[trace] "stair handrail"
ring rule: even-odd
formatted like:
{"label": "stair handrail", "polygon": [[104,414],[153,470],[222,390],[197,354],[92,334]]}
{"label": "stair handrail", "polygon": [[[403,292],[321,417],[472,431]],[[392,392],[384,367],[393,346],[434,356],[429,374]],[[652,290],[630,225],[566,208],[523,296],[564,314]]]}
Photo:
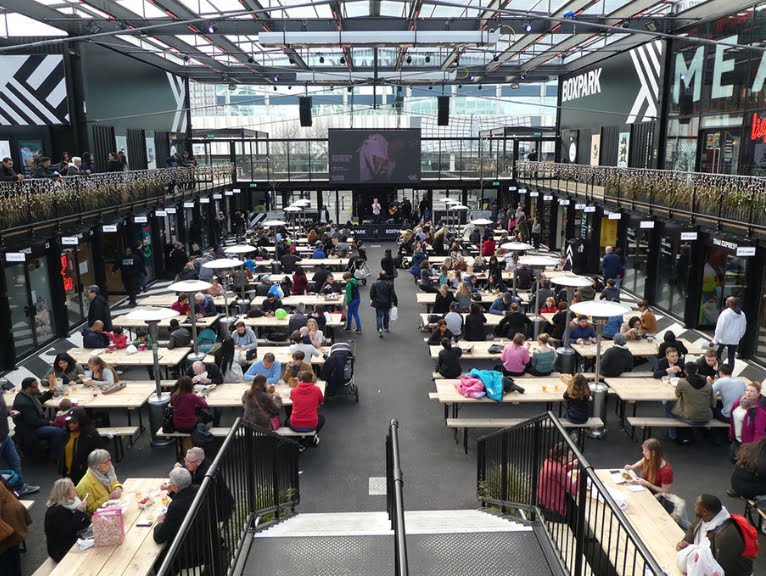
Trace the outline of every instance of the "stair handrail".
{"label": "stair handrail", "polygon": [[399,447],[399,422],[395,419],[391,419],[386,440],[386,448],[387,510],[394,534],[395,576],[408,576],[408,564],[405,522],[403,498],[403,474],[401,466]]}
{"label": "stair handrail", "polygon": [[[504,514],[518,509],[541,521],[550,543],[558,555],[558,559],[573,576],[579,576],[586,573],[587,564],[599,563],[598,567],[591,566],[596,572],[603,563],[626,565],[632,562],[634,571],[624,570],[626,574],[662,576],[665,572],[631,524],[610,493],[556,416],[551,412],[546,412],[516,425],[478,438],[477,496],[483,506],[489,504],[499,507]],[[546,509],[540,495],[539,485],[542,468],[550,465],[552,450],[556,450],[560,457],[560,462],[569,461],[572,489],[566,493],[557,494],[552,483],[541,491],[548,499],[564,503],[564,515],[558,510]],[[574,537],[575,548],[563,545],[571,531]],[[593,542],[606,547],[606,553],[596,551]]]}
{"label": "stair handrail", "polygon": [[170,576],[183,570],[203,566],[205,572],[219,576],[231,574],[243,550],[250,531],[256,527],[256,519],[266,514],[273,514],[274,519],[279,520],[285,507],[293,510],[300,500],[299,486],[298,445],[293,442],[286,442],[277,435],[257,428],[238,418],[235,422],[208,470],[178,531],[164,553],[164,558],[155,576]]}

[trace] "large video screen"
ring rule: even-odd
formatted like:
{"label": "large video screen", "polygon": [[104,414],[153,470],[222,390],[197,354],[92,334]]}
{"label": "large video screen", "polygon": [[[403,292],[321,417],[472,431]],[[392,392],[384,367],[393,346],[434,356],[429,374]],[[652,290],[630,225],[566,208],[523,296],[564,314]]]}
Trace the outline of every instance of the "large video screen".
{"label": "large video screen", "polygon": [[330,129],[329,134],[329,162],[330,182],[355,184],[362,183],[384,183],[409,184],[420,182],[421,156],[421,140],[420,129],[390,129],[374,130],[362,129],[356,130]]}

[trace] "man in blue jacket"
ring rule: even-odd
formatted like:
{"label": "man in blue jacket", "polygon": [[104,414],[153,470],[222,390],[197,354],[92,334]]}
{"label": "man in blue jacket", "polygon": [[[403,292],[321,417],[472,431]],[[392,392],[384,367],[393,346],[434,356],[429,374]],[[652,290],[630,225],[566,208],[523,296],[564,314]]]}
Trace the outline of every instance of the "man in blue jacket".
{"label": "man in blue jacket", "polygon": [[601,264],[601,268],[605,283],[609,279],[615,279],[617,278],[622,267],[622,263],[620,257],[615,253],[612,246],[607,246],[605,250],[605,255],[602,259]]}

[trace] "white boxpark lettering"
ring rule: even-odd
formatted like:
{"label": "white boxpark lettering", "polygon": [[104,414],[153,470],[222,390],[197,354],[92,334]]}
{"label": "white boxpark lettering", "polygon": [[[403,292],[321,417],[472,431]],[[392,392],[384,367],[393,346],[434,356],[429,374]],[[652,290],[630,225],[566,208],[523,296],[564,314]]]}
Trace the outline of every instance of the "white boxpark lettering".
{"label": "white boxpark lettering", "polygon": [[580,74],[563,82],[563,87],[562,102],[566,102],[588,96],[601,93],[600,79],[602,67],[594,70]]}

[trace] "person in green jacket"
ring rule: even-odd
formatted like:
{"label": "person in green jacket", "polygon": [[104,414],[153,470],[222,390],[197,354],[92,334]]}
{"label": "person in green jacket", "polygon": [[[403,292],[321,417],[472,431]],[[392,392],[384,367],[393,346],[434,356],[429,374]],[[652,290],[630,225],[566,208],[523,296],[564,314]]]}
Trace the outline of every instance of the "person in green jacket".
{"label": "person in green jacket", "polygon": [[362,333],[361,321],[359,314],[359,308],[361,300],[358,281],[351,272],[345,272],[343,277],[346,282],[345,289],[345,301],[347,305],[347,314],[345,331],[351,331],[352,322],[352,318],[355,319],[357,328],[353,331],[357,333]]}

